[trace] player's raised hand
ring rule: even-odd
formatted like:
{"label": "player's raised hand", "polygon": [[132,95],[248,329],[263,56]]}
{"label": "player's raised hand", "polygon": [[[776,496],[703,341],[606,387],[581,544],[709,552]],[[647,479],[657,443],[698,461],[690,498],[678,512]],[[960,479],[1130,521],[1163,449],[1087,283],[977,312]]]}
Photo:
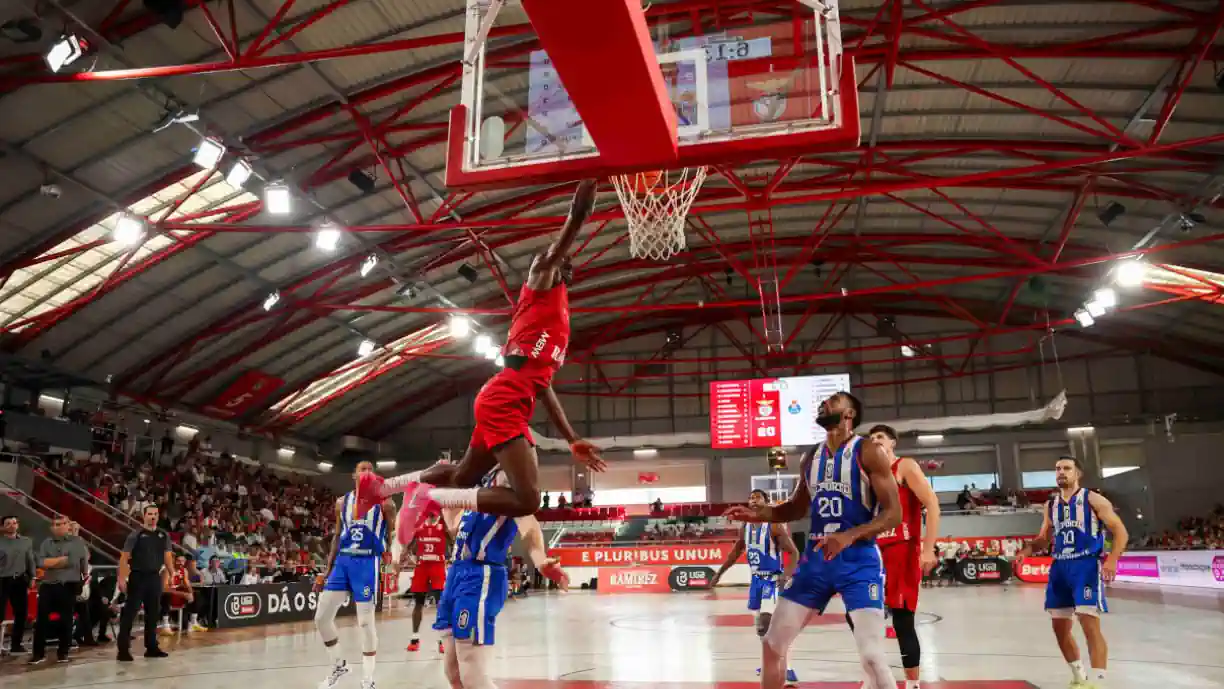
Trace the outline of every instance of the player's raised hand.
{"label": "player's raised hand", "polygon": [[600,451],[592,442],[579,438],[570,443],[570,449],[575,461],[584,465],[594,472],[605,472],[607,464],[602,458]]}
{"label": "player's raised hand", "polygon": [[549,558],[538,568],[539,572],[548,579],[554,582],[563,591],[568,591],[570,580],[568,575],[559,564],[559,560],[555,558]]}
{"label": "player's raised hand", "polygon": [[723,516],[728,519],[734,521],[759,523],[768,521],[767,505],[759,508],[753,508],[747,505],[735,505],[728,509]]}

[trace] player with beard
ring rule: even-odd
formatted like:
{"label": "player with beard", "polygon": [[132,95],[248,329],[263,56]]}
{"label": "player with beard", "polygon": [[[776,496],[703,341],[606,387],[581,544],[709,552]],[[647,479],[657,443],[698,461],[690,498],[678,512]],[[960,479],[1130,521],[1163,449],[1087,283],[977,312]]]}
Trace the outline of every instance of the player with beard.
{"label": "player with beard", "polygon": [[[474,402],[475,427],[465,457],[456,465],[439,465],[384,481],[373,474],[365,477],[358,487],[359,503],[371,505],[396,492],[406,493],[398,529],[413,529],[421,511],[434,502],[445,508],[476,510],[483,514],[518,517],[534,514],[540,504],[537,455],[528,425],[539,397],[569,446],[575,460],[601,472],[605,466],[595,446],[579,437],[571,426],[550,383],[566,357],[571,332],[568,293],[574,275],[568,254],[580,228],[593,211],[597,182],[590,180],[579,183],[564,227],[545,252],[534,258],[516,304],[503,353],[505,366],[482,387]],[[504,472],[509,485],[478,487],[482,479],[496,466]]]}
{"label": "player with beard", "polygon": [[825,442],[804,452],[798,484],[792,497],[779,505],[735,506],[725,513],[729,519],[748,522],[789,523],[811,513],[810,536],[795,575],[784,590],[763,640],[762,689],[780,689],[784,686],[789,649],[813,615],[822,614],[832,597],[839,594],[854,624],[854,637],[869,689],[890,689],[895,686],[884,648],[884,586],[881,557],[874,537],[900,524],[901,516],[897,485],[886,454],[879,446],[854,433],[853,429],[863,421],[863,406],[856,397],[845,391],[832,395],[821,404],[816,421],[828,434]]}
{"label": "player with beard", "polygon": [[[1108,499],[1098,493],[1082,488],[1083,469],[1076,458],[1064,456],[1055,465],[1057,492],[1050,498],[1039,534],[1023,553],[1026,557],[1033,548],[1048,548],[1052,536],[1051,556],[1053,560],[1048,579],[1045,607],[1052,619],[1052,627],[1061,651],[1073,674],[1071,689],[1101,689],[1104,685],[1107,666],[1108,646],[1101,630],[1100,615],[1107,611],[1103,582],[1110,582],[1115,578],[1119,560],[1127,545],[1127,530]],[[1091,672],[1085,675],[1078,646],[1073,635],[1073,618],[1078,619],[1088,644]],[[1102,562],[1105,528],[1113,535],[1112,549]]]}

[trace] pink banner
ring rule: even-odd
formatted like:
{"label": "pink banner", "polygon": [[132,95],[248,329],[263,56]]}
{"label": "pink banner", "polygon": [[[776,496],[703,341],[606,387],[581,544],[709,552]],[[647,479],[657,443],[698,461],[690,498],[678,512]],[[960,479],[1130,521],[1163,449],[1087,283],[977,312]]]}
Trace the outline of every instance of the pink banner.
{"label": "pink banner", "polygon": [[1125,554],[1119,559],[1117,574],[1123,576],[1160,579],[1160,569],[1157,555],[1135,555]]}

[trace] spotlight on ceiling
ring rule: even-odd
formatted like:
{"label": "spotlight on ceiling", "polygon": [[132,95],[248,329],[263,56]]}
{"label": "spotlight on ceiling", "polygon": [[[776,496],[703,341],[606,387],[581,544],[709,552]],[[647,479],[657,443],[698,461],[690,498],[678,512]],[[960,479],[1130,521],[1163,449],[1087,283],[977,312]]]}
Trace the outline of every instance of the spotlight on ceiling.
{"label": "spotlight on ceiling", "polygon": [[1084,305],[1083,309],[1094,319],[1098,319],[1103,316],[1104,316],[1107,310],[1106,307],[1096,300],[1089,300]]}
{"label": "spotlight on ceiling", "polygon": [[269,311],[280,301],[280,297],[278,292],[275,291],[268,294],[262,304],[263,310]]}
{"label": "spotlight on ceiling", "polygon": [[493,343],[484,353],[485,358],[491,361],[495,361],[501,356],[500,351],[500,347]]}
{"label": "spotlight on ceiling", "polygon": [[253,173],[252,166],[247,161],[239,159],[233,165],[226,176],[225,180],[228,185],[235,189],[242,189]]}
{"label": "spotlight on ceiling", "polygon": [[1129,259],[1119,262],[1116,268],[1114,277],[1115,281],[1120,287],[1127,288],[1137,287],[1143,284],[1146,277],[1147,268],[1145,263],[1136,259]]}
{"label": "spotlight on ceiling", "polygon": [[471,266],[465,263],[458,268],[458,273],[470,283],[475,283],[478,278],[478,271]]}
{"label": "spotlight on ceiling", "polygon": [[400,297],[407,299],[415,299],[418,295],[418,290],[413,284],[409,283],[410,284],[405,284],[399,288],[398,293]]}
{"label": "spotlight on ceiling", "polygon": [[364,194],[368,195],[374,192],[376,185],[375,180],[372,176],[365,172],[360,170],[354,170],[348,174],[348,181]]}
{"label": "spotlight on ceiling", "polygon": [[292,209],[292,195],[288,187],[282,183],[273,183],[266,186],[264,192],[264,206],[268,213],[275,215],[285,215],[290,213]]}
{"label": "spotlight on ceiling", "polygon": [[127,246],[133,246],[140,242],[145,233],[145,224],[143,220],[136,216],[124,213],[117,220],[111,237],[120,244]]}
{"label": "spotlight on ceiling", "polygon": [[315,246],[319,249],[330,252],[335,250],[339,245],[341,238],[341,230],[332,223],[324,224],[317,232],[315,239]]}
{"label": "spotlight on ceiling", "polygon": [[1094,318],[1084,309],[1079,309],[1074,313],[1075,318],[1081,327],[1086,328],[1092,326],[1095,322]]}
{"label": "spotlight on ceiling", "polygon": [[378,256],[374,254],[370,254],[363,262],[360,271],[361,277],[367,277],[377,265],[379,261]]}
{"label": "spotlight on ceiling", "polygon": [[486,334],[480,334],[475,338],[473,346],[476,353],[483,356],[489,349],[493,348],[492,338]]}
{"label": "spotlight on ceiling", "polygon": [[359,357],[366,357],[373,353],[376,347],[375,343],[371,340],[367,339],[361,342],[358,348]]}
{"label": "spotlight on ceiling", "polygon": [[1095,291],[1093,296],[1094,300],[1107,310],[1117,306],[1118,301],[1116,292],[1112,288],[1104,287]]}
{"label": "spotlight on ceiling", "polygon": [[1111,202],[1105,208],[1100,210],[1097,214],[1098,218],[1103,225],[1107,227],[1116,219],[1126,213],[1126,206],[1116,202]]}
{"label": "spotlight on ceiling", "polygon": [[471,331],[471,321],[467,316],[460,314],[455,314],[450,317],[448,324],[450,336],[457,338],[462,338],[467,336]]}
{"label": "spotlight on ceiling", "polygon": [[213,169],[217,166],[224,155],[226,150],[223,144],[216,140],[210,138],[206,138],[201,141],[196,150],[193,161],[196,165],[204,169]]}
{"label": "spotlight on ceiling", "polygon": [[908,358],[914,357],[917,354],[914,348],[908,345],[901,345],[900,350],[902,356]]}
{"label": "spotlight on ceiling", "polygon": [[45,56],[46,63],[53,73],[57,73],[66,66],[71,64],[80,58],[89,48],[88,42],[74,35],[68,34],[61,37],[53,43]]}

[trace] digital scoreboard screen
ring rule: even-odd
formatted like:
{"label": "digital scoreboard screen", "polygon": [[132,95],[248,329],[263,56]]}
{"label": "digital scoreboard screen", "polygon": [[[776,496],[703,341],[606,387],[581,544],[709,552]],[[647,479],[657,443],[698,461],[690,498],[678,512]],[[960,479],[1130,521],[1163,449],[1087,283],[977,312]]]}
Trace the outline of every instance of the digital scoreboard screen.
{"label": "digital scoreboard screen", "polygon": [[711,446],[716,449],[765,448],[777,446],[805,446],[818,444],[824,440],[826,433],[816,422],[816,412],[821,402],[836,392],[850,390],[850,374],[724,381],[710,383],[710,424]]}

